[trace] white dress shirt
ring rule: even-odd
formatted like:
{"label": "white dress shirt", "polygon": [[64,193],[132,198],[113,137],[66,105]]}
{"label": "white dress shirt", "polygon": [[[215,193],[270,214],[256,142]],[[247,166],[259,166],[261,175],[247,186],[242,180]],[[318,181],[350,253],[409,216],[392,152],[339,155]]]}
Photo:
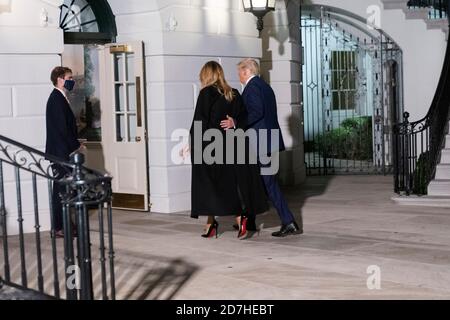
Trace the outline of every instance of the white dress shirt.
{"label": "white dress shirt", "polygon": [[65,92],[65,91],[57,87],[54,88],[61,92],[66,99],[69,104],[70,104],[69,98],[68,100],[66,93]]}
{"label": "white dress shirt", "polygon": [[256,77],[256,75],[252,75],[247,81],[245,85],[246,87],[250,81],[254,78]]}

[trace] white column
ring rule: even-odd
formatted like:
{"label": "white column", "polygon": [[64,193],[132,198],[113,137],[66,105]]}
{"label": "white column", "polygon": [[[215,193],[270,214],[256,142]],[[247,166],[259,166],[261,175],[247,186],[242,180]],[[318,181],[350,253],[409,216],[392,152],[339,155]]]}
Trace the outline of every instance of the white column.
{"label": "white column", "polygon": [[261,61],[262,73],[263,78],[271,85],[275,92],[278,104],[278,116],[287,150],[281,154],[280,165],[280,179],[283,184],[298,184],[303,182],[305,178],[304,151],[303,146],[303,124],[302,89],[301,85],[302,77],[301,54],[300,23],[300,14],[299,1],[289,0],[281,0],[276,2],[276,11],[265,17],[265,28],[262,34],[263,42],[263,57]]}
{"label": "white column", "polygon": [[[45,117],[47,99],[52,89],[50,81],[50,74],[53,68],[61,64],[60,54],[63,50],[63,33],[59,28],[59,0],[50,1],[32,0],[14,0],[0,2],[0,134],[43,151],[45,147],[46,132]],[[13,167],[4,164],[5,191],[7,218],[7,225],[9,234],[18,233],[16,191]],[[32,197],[32,190],[31,175],[21,172],[22,201],[25,232],[30,232],[34,230],[34,211]],[[47,182],[43,179],[38,179],[40,220],[43,230],[50,230],[49,207],[47,188]]]}
{"label": "white column", "polygon": [[258,37],[255,20],[252,15],[243,12],[240,0],[211,0],[175,1],[171,0],[159,1],[135,0],[129,1],[109,0],[116,16],[120,41],[141,40],[145,41],[147,89],[147,111],[149,130],[150,187],[152,212],[169,213],[189,211],[191,199],[191,165],[175,165],[171,158],[172,149],[177,143],[170,140],[172,133],[177,129],[190,129],[197,97],[200,91],[199,74],[201,68],[208,60],[216,60],[223,65],[227,79],[234,88],[241,89],[237,74],[237,62],[246,57],[261,58],[261,41]]}

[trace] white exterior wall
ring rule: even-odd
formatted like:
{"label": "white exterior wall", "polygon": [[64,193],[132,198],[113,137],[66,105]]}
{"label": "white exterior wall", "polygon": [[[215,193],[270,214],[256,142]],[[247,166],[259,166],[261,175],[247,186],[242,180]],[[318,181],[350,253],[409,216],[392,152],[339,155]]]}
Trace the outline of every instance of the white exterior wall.
{"label": "white exterior wall", "polygon": [[376,5],[380,9],[381,17],[381,29],[384,31],[399,45],[403,52],[404,88],[404,107],[411,115],[410,120],[412,121],[420,119],[425,116],[429,109],[434,96],[442,69],[446,47],[446,40],[444,32],[437,29],[428,31],[425,21],[421,19],[416,20],[406,19],[403,10],[397,9],[384,10],[383,2],[380,0],[312,0],[309,3],[320,5],[326,5],[343,9],[358,15],[364,18],[372,14],[367,12],[368,7]]}
{"label": "white exterior wall", "polygon": [[171,158],[172,148],[179,142],[171,142],[171,136],[174,130],[182,128],[188,130],[191,125],[196,101],[200,88],[198,77],[201,68],[208,60],[217,60],[223,64],[227,78],[233,87],[240,88],[235,66],[242,57],[261,57],[261,47],[252,16],[240,11],[240,1],[158,1],[136,0],[132,1],[110,0],[110,4],[115,14],[118,28],[118,42],[141,40],[145,41],[147,91],[147,112],[149,136],[150,186],[152,212],[168,213],[186,211],[190,210],[191,170],[189,165],[173,165]]}
{"label": "white exterior wall", "polygon": [[298,184],[303,182],[305,178],[303,139],[304,128],[303,123],[302,88],[301,42],[300,27],[300,1],[292,0],[276,1],[276,11],[267,15],[265,19],[265,28],[262,35],[263,43],[263,56],[261,61],[262,73],[263,78],[270,83],[275,92],[277,99],[279,120],[287,150],[281,154],[280,171],[279,176],[283,184]]}
{"label": "white exterior wall", "polygon": [[[179,0],[155,1],[137,0],[131,1],[109,0],[118,24],[118,42],[141,40],[145,41],[147,88],[147,112],[150,143],[150,183],[152,211],[166,213],[186,211],[190,210],[191,166],[179,166],[172,163],[171,156],[172,148],[178,143],[169,141],[173,131],[180,128],[189,129],[192,121],[196,101],[200,88],[198,77],[199,72],[204,63],[210,60],[219,61],[224,67],[227,79],[233,87],[241,89],[236,70],[236,64],[244,57],[262,58],[262,45],[256,29],[255,19],[251,14],[243,13],[241,1],[217,0]],[[298,146],[300,127],[294,140],[283,117],[293,108],[295,113],[299,116],[299,98],[297,93],[290,97],[298,87],[290,88],[291,73],[286,73],[283,64],[290,66],[289,51],[285,56],[279,56],[281,70],[273,73],[279,79],[271,79],[278,84],[275,88],[279,101],[280,119],[284,126],[285,137],[291,149],[295,144],[298,163],[302,166],[303,162]],[[284,168],[294,168],[288,155],[284,155]],[[285,170],[286,178],[293,175]],[[285,1],[279,1],[282,7]]]}
{"label": "white exterior wall", "polygon": [[[44,150],[45,144],[45,106],[52,87],[50,81],[50,72],[53,67],[61,64],[60,54],[63,49],[63,32],[58,28],[59,10],[59,1],[53,1],[54,5],[50,5],[51,1],[13,0],[12,5],[12,12],[0,12],[0,133],[13,138],[33,147]],[[41,25],[41,10],[46,10],[49,15],[49,23],[46,27]]]}
{"label": "white exterior wall", "polygon": [[[250,57],[261,59],[264,78],[270,82],[276,93],[279,105],[279,118],[288,149],[282,156],[281,178],[286,183],[298,183],[304,179],[300,40],[298,0],[277,0],[277,12],[268,15],[262,41],[258,37],[255,17],[242,11],[241,0],[108,0],[117,19],[118,42],[140,40],[145,41],[147,89],[147,113],[149,129],[149,147],[152,212],[168,213],[185,211],[190,209],[190,167],[173,165],[171,159],[172,147],[177,143],[169,141],[173,130],[180,128],[189,129],[199,89],[198,74],[202,65],[209,60],[215,59],[224,65],[226,76],[234,87],[240,88],[236,72],[236,64],[241,58]],[[60,54],[63,50],[63,32],[58,29],[60,0],[12,0],[12,12],[0,12],[0,133],[43,151],[45,140],[45,105],[50,91],[49,74],[53,67],[60,64]],[[402,10],[382,10],[382,28],[403,48],[405,69],[405,106],[415,120],[425,114],[433,97],[442,65],[445,48],[445,35],[439,30],[427,30],[424,21],[405,20]],[[380,0],[314,0],[313,2],[342,8],[364,17],[368,6],[375,3],[382,7]],[[14,203],[12,176],[7,173],[8,211],[13,217]],[[24,189],[25,214],[32,214],[30,191]],[[43,213],[48,206],[47,195],[39,202]],[[42,20],[42,12],[48,13],[48,23]],[[42,219],[42,224],[46,227],[48,219]],[[46,190],[46,186],[41,185],[39,190]]]}
{"label": "white exterior wall", "polygon": [[[13,0],[10,12],[0,12],[0,134],[17,140],[40,150],[45,150],[45,108],[48,97],[52,89],[50,82],[50,72],[52,68],[61,64],[59,55],[63,49],[63,34],[59,27],[59,10],[60,0],[45,1]],[[16,233],[18,226],[17,220],[16,189],[13,170],[4,166],[7,221],[10,234]],[[22,174],[22,194],[25,231],[31,231],[34,226],[31,176],[27,174]],[[50,224],[47,185],[45,180],[38,181],[41,222],[43,229],[49,229]],[[42,21],[48,13],[48,22]]]}
{"label": "white exterior wall", "polygon": [[[191,124],[196,101],[200,89],[198,74],[203,64],[210,60],[218,60],[224,67],[227,78],[234,88],[242,89],[236,73],[236,65],[242,58],[251,57],[262,59],[263,46],[256,29],[256,19],[253,15],[243,12],[241,0],[161,0],[157,1],[141,0],[109,0],[111,7],[116,17],[118,33],[117,42],[140,41],[145,42],[147,93],[147,112],[149,135],[150,185],[152,212],[170,213],[190,210],[191,168],[187,165],[180,166],[172,164],[171,155],[172,149],[177,143],[170,140],[173,131],[180,128],[189,129]],[[62,30],[58,30],[60,0],[14,0],[11,12],[0,12],[0,100],[2,104],[0,111],[0,133],[43,151],[45,144],[45,105],[51,89],[49,74],[52,68],[61,63],[60,55],[64,49]],[[276,68],[269,70],[268,55],[262,60],[264,75],[270,74],[279,103],[281,124],[286,142],[291,151],[282,156],[283,164],[282,176],[286,182],[300,182],[303,162],[301,152],[301,129],[292,131],[287,118],[294,114],[296,123],[300,124],[300,95],[299,85],[291,85],[291,74],[296,83],[300,82],[299,47],[291,45],[287,39],[283,39],[287,50],[277,56]],[[8,188],[13,188],[7,193],[8,212],[13,217],[15,203],[13,177],[8,174]],[[31,191],[24,190],[24,202],[29,203],[31,212]],[[286,14],[283,0],[276,5],[281,9],[277,16]],[[42,210],[48,209],[47,194],[40,204]],[[45,26],[41,18],[43,11],[48,13],[48,21]],[[296,179],[286,179],[293,176],[288,170],[296,169]],[[299,165],[294,165],[291,159],[294,154]],[[46,186],[41,185],[41,193],[46,193]],[[44,220],[49,222],[48,213]],[[17,224],[14,216],[13,225]]]}

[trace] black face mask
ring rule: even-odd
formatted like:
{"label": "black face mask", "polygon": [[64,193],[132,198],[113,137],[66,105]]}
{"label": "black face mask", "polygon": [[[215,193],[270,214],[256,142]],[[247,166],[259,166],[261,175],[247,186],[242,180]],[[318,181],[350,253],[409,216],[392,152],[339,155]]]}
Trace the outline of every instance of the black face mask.
{"label": "black face mask", "polygon": [[73,80],[65,80],[64,87],[66,89],[69,91],[72,91],[74,89],[75,85],[75,81]]}

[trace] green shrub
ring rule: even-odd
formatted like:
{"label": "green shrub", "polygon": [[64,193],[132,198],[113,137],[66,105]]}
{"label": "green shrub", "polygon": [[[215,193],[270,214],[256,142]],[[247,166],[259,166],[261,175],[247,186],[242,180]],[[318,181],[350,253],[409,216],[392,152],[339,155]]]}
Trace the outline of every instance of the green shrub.
{"label": "green shrub", "polygon": [[318,136],[315,146],[315,151],[321,153],[324,157],[329,158],[359,160],[373,160],[373,142],[372,121],[372,117],[366,116],[367,117],[349,118],[342,122],[340,127],[324,133]]}

